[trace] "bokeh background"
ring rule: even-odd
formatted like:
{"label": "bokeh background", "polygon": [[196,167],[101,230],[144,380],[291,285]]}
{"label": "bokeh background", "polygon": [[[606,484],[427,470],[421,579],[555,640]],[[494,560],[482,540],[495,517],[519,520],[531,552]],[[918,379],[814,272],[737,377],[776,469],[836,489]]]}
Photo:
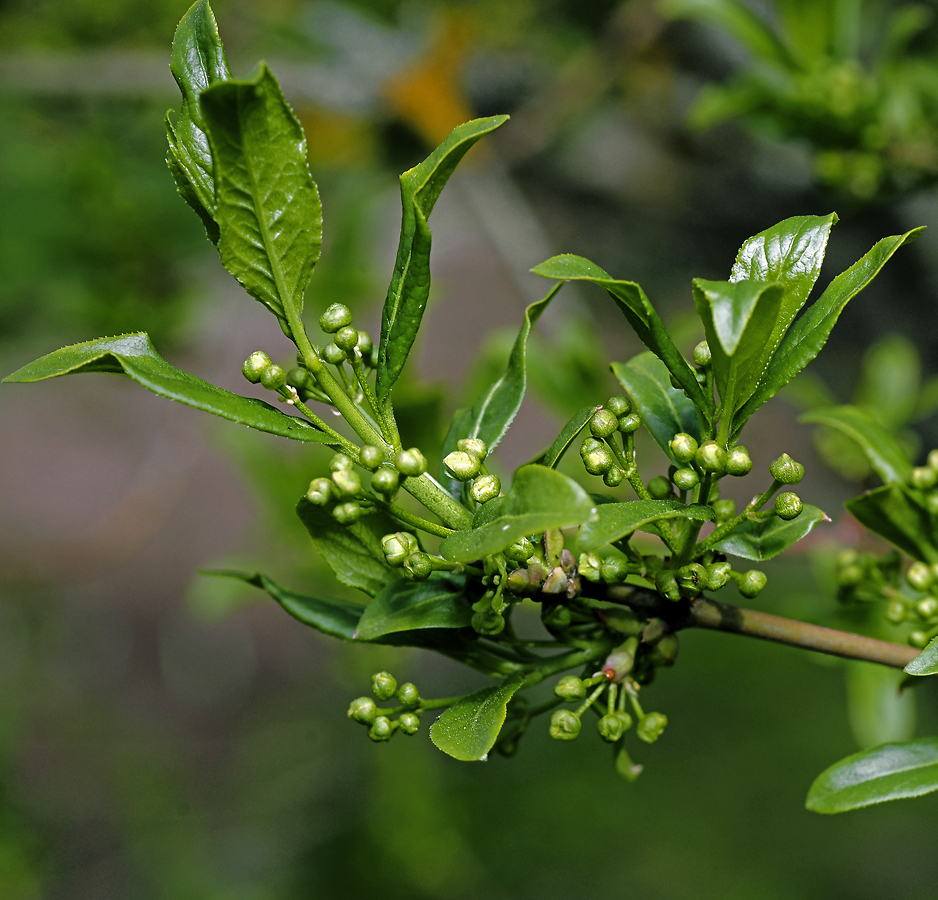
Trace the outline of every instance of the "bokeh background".
{"label": "bokeh background", "polygon": [[[535,726],[515,758],[463,765],[437,752],[425,734],[375,747],[344,713],[380,667],[438,697],[475,688],[474,675],[411,651],[338,645],[304,629],[258,591],[195,573],[199,567],[259,570],[309,593],[340,594],[292,514],[293,504],[329,457],[313,447],[291,447],[159,399],[117,378],[97,376],[2,388],[0,402],[0,895],[11,900],[131,898],[253,900],[331,896],[409,898],[617,896],[789,900],[926,896],[938,881],[937,796],[826,819],[802,810],[813,776],[858,746],[938,728],[938,692],[928,683],[901,700],[877,672],[721,634],[684,634],[680,662],[648,689],[648,703],[670,717],[667,735],[639,755],[647,770],[634,785],[619,781],[598,738],[557,745]],[[409,380],[398,390],[405,441],[436,448],[451,414],[502,364],[526,305],[545,287],[526,270],[556,252],[576,252],[643,286],[689,348],[699,337],[689,316],[691,277],[724,278],[743,239],[790,215],[840,212],[821,283],[857,259],[880,237],[938,221],[938,37],[933,4],[780,0],[768,3],[531,0],[217,0],[213,7],[236,75],[266,57],[305,126],[326,215],[324,253],[307,296],[308,314],[341,300],[376,334],[400,220],[396,178],[467,117],[509,112],[513,120],[472,153],[434,211],[434,293]],[[173,363],[232,390],[248,393],[239,364],[255,348],[290,357],[277,324],[224,273],[196,218],[176,195],[164,162],[163,114],[179,101],[168,69],[169,45],[186,0],[6,0],[0,4],[0,369],[5,373],[63,344],[144,328]],[[746,432],[758,472],[783,449],[809,465],[801,494],[835,519],[774,567],[758,607],[875,632],[875,618],[836,607],[830,571],[834,544],[862,541],[841,510],[869,476],[853,448],[796,423],[800,408],[847,399],[873,406],[914,453],[936,445],[938,246],[928,231],[849,306],[820,360]],[[613,391],[604,363],[641,349],[602,293],[566,289],[539,326],[529,399],[498,456],[504,475],[546,446],[570,412]]]}

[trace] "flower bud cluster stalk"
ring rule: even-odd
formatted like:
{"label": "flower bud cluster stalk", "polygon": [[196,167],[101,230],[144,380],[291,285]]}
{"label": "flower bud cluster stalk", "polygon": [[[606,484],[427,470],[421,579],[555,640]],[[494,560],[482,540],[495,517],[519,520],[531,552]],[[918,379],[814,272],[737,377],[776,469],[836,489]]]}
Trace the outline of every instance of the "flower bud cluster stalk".
{"label": "flower bud cluster stalk", "polygon": [[[634,434],[642,425],[642,418],[633,408],[631,400],[623,394],[608,398],[603,406],[598,407],[589,422],[590,437],[585,439],[580,446],[580,454],[584,467],[589,474],[602,477],[605,486],[615,488],[627,480],[641,499],[650,499],[649,495],[637,472],[634,449]],[[621,444],[617,444],[615,438],[618,433]]]}
{"label": "flower bud cluster stalk", "polygon": [[427,706],[421,698],[417,687],[412,683],[405,683],[399,686],[395,678],[388,672],[378,672],[372,678],[372,692],[378,701],[385,702],[396,698],[400,704],[397,708],[385,709],[380,708],[371,697],[363,696],[352,701],[348,711],[348,717],[369,728],[368,735],[371,740],[377,742],[387,741],[398,731],[408,735],[414,735],[419,731],[421,711]]}

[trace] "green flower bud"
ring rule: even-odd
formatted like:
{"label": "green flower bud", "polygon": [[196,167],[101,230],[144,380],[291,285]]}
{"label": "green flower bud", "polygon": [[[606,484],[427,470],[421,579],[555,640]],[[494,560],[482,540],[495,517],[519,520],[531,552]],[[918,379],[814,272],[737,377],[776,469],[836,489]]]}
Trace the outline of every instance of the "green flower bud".
{"label": "green flower bud", "polygon": [[670,633],[662,637],[655,646],[651,658],[651,662],[656,666],[669,666],[673,665],[677,658],[679,647],[679,640],[676,634]]}
{"label": "green flower bud", "polygon": [[698,443],[692,435],[685,433],[679,433],[674,435],[670,443],[670,449],[673,457],[680,463],[688,463],[693,460],[698,449]]}
{"label": "green flower bud", "polygon": [[934,575],[930,567],[923,563],[916,561],[911,564],[905,575],[906,580],[911,587],[916,590],[922,592],[927,591],[934,582]]}
{"label": "green flower bud", "polygon": [[355,721],[369,726],[373,724],[377,715],[377,707],[374,701],[369,697],[364,696],[353,700],[349,708],[347,715]]}
{"label": "green flower bud", "polygon": [[334,495],[334,486],[331,480],[326,478],[317,478],[312,480],[306,493],[306,497],[309,502],[318,506],[323,506],[327,505]]}
{"label": "green flower bud", "polygon": [[638,645],[638,638],[632,636],[610,653],[606,658],[602,666],[602,672],[611,682],[620,683],[634,669],[635,655]]}
{"label": "green flower bud", "polygon": [[269,355],[262,351],[255,351],[246,359],[242,367],[242,372],[245,378],[250,382],[256,384],[260,382],[262,374],[272,364]]}
{"label": "green flower bud", "polygon": [[731,520],[736,516],[736,503],[731,499],[715,501],[711,504],[715,514],[715,523],[718,525]]}
{"label": "green flower bud", "polygon": [[655,476],[647,484],[648,491],[652,498],[660,500],[673,498],[673,491],[671,482],[666,476]]}
{"label": "green flower bud", "polygon": [[556,740],[562,740],[567,741],[575,739],[579,735],[581,728],[581,720],[572,712],[565,709],[558,709],[552,714],[549,729],[550,737]]}
{"label": "green flower bud", "polygon": [[906,604],[901,599],[895,598],[887,605],[886,618],[893,624],[898,625],[905,621],[908,615],[908,609]]}
{"label": "green flower bud", "polygon": [[409,682],[402,684],[398,689],[396,694],[404,707],[415,708],[420,705],[420,697],[419,692],[415,684]]}
{"label": "green flower bud", "polygon": [[376,742],[381,742],[389,740],[393,733],[394,729],[393,725],[390,719],[385,716],[378,716],[375,720],[370,729],[368,735],[370,739]]}
{"label": "green flower bud", "polygon": [[791,520],[800,515],[803,509],[803,503],[796,493],[786,492],[778,495],[775,500],[774,505],[774,509],[779,518],[786,520]]}
{"label": "green flower bud", "polygon": [[400,729],[405,735],[411,736],[419,732],[420,720],[419,716],[412,712],[404,712],[399,717],[398,721]]}
{"label": "green flower bud", "polygon": [[342,304],[336,303],[331,305],[324,311],[320,317],[319,322],[320,327],[323,332],[329,334],[334,334],[342,328],[350,325],[353,320],[352,314],[349,308]]}
{"label": "green flower bud", "polygon": [[632,718],[627,712],[614,712],[603,716],[597,723],[597,727],[601,738],[608,743],[614,743],[620,740],[625,733],[632,725]]}
{"label": "green flower bud", "polygon": [[927,463],[928,467],[938,471],[938,449],[932,449],[928,454],[927,459]]}
{"label": "green flower bud", "polygon": [[385,453],[381,448],[371,445],[366,445],[361,448],[359,452],[359,463],[366,469],[370,471],[374,471],[378,469],[385,460]]}
{"label": "green flower bud", "polygon": [[286,382],[286,376],[283,368],[275,364],[271,364],[261,373],[260,380],[261,385],[268,390],[277,391],[284,387]]}
{"label": "green flower bud", "polygon": [[500,633],[504,630],[505,624],[505,620],[501,614],[489,609],[490,610],[475,612],[472,617],[471,624],[476,632],[483,635],[495,635]]}
{"label": "green flower bud", "polygon": [[295,366],[288,371],[286,375],[286,384],[294,388],[299,392],[308,392],[315,387],[315,380],[309,371],[304,366]]}
{"label": "green flower bud", "polygon": [[770,465],[770,473],[775,480],[783,484],[790,485],[798,484],[802,480],[804,473],[804,466],[792,459],[787,453],[784,453]]}
{"label": "green flower bud", "polygon": [[364,331],[359,331],[358,334],[357,348],[361,353],[363,358],[367,358],[373,349],[373,340],[370,334]]}
{"label": "green flower bud", "polygon": [[475,457],[481,462],[485,460],[488,454],[488,448],[486,442],[478,438],[466,438],[457,441],[457,450],[467,453]]}
{"label": "green flower bud", "polygon": [[938,481],[938,471],[930,467],[914,467],[909,474],[908,479],[910,485],[915,488],[923,491],[932,489]]}
{"label": "green flower bud", "polygon": [[614,457],[607,447],[602,446],[588,453],[583,459],[583,463],[586,470],[589,474],[596,475],[603,475],[611,469],[615,464]]}
{"label": "green flower bud", "polygon": [[497,497],[500,491],[500,481],[498,477],[490,474],[476,478],[473,482],[469,490],[469,495],[476,503],[483,504]]}
{"label": "green flower bud", "polygon": [[718,590],[725,586],[730,580],[732,571],[731,564],[727,562],[714,563],[707,567],[706,585],[709,590]]}
{"label": "green flower bud", "polygon": [[908,636],[908,643],[913,647],[917,649],[924,649],[931,640],[931,636],[928,632],[921,630],[914,630]]}
{"label": "green flower bud", "polygon": [[739,477],[745,476],[751,471],[753,463],[746,447],[738,446],[729,452],[727,456],[726,471],[730,476]]}
{"label": "green flower bud", "polygon": [[358,330],[350,326],[345,326],[337,331],[333,339],[336,346],[340,348],[347,356],[357,347],[359,336]]}
{"label": "green flower bud", "polygon": [[722,475],[725,471],[727,459],[726,451],[714,441],[707,441],[697,449],[694,459],[696,465],[703,472],[718,476]]}
{"label": "green flower bud", "polygon": [[394,459],[394,464],[400,474],[407,476],[416,477],[424,474],[427,470],[427,462],[421,451],[415,447],[408,450],[402,450],[397,453]]}
{"label": "green flower bud", "polygon": [[416,537],[412,534],[404,532],[399,532],[386,535],[382,538],[382,548],[387,563],[393,567],[401,567],[408,557],[419,550],[419,545]]}
{"label": "green flower bud", "polygon": [[678,569],[677,578],[678,585],[686,590],[695,591],[699,591],[709,586],[709,582],[708,573],[704,566],[698,563],[693,563]]}
{"label": "green flower bud", "polygon": [[651,712],[640,719],[636,732],[639,739],[649,744],[653,743],[660,737],[668,723],[668,719],[664,714],[656,712]]}
{"label": "green flower bud", "polygon": [[938,516],[938,494],[932,492],[925,495],[925,506],[929,513],[934,516]]}
{"label": "green flower bud", "polygon": [[329,465],[330,471],[334,473],[340,471],[349,471],[353,469],[353,462],[350,457],[343,453],[336,453],[332,458]]}
{"label": "green flower bud", "polygon": [[625,471],[615,464],[603,476],[603,481],[606,486],[612,488],[618,487],[625,478]]}
{"label": "green flower bud", "polygon": [[372,676],[372,687],[374,695],[381,701],[388,701],[393,697],[397,689],[397,683],[395,678],[389,673],[385,671],[381,671]]}
{"label": "green flower bud", "polygon": [[696,345],[693,351],[693,358],[694,364],[701,367],[711,364],[711,351],[707,341],[702,341]]}
{"label": "green flower bud", "polygon": [[360,519],[362,511],[359,503],[355,501],[349,501],[338,504],[332,511],[332,515],[340,524],[348,526],[353,524]]}
{"label": "green flower bud", "polygon": [[602,562],[599,556],[594,553],[584,553],[580,555],[578,562],[578,572],[581,577],[593,582],[597,582],[601,580],[601,576],[600,571]]}
{"label": "green flower bud", "polygon": [[612,556],[607,558],[602,562],[600,570],[601,578],[603,582],[612,584],[624,582],[629,574],[629,570],[627,562],[621,558]]}
{"label": "green flower bud", "polygon": [[447,471],[456,480],[465,482],[474,478],[479,474],[480,466],[480,459],[464,451],[457,450],[448,454],[443,461]]}
{"label": "green flower bud", "polygon": [[328,343],[323,349],[321,353],[321,357],[324,361],[333,365],[338,365],[346,360],[345,352],[334,343]]}
{"label": "green flower bud", "polygon": [[629,414],[632,410],[632,403],[625,395],[619,395],[611,397],[605,402],[604,407],[618,418]]}
{"label": "green flower bud", "polygon": [[336,487],[337,492],[340,497],[354,497],[360,494],[362,487],[360,476],[353,470],[340,470],[332,473],[332,480]]}
{"label": "green flower bud", "polygon": [[568,675],[561,678],[555,686],[554,691],[555,695],[567,702],[577,702],[585,698],[587,693],[587,689],[583,681],[579,677],[572,675]]}
{"label": "green flower bud", "polygon": [[767,576],[762,572],[758,570],[750,570],[743,574],[738,583],[738,589],[741,594],[748,599],[751,599],[758,595],[765,586],[767,582]]}
{"label": "green flower bud", "polygon": [[598,439],[608,437],[614,433],[618,426],[618,420],[614,413],[606,409],[599,409],[594,414],[590,421],[590,430],[593,436]]}
{"label": "green flower bud", "polygon": [[550,630],[562,630],[570,626],[572,619],[572,615],[570,609],[565,605],[558,603],[548,605],[545,603],[542,607],[541,619],[544,625]]}
{"label": "green flower bud", "polygon": [[839,587],[848,588],[856,587],[864,580],[866,573],[863,567],[859,565],[852,565],[839,568],[836,573],[836,580]]}
{"label": "green flower bud", "polygon": [[375,472],[372,478],[371,485],[372,489],[384,496],[392,495],[398,488],[399,484],[399,474],[397,470],[387,467],[382,467]]}
{"label": "green flower bud", "polygon": [[699,482],[699,476],[696,470],[690,467],[678,469],[674,474],[673,479],[674,483],[680,490],[685,491],[693,489]]}
{"label": "green flower bud", "polygon": [[657,591],[669,600],[676,601],[681,599],[680,591],[676,576],[674,572],[670,570],[662,570],[656,574],[655,581]]}
{"label": "green flower bud", "polygon": [[932,619],[938,612],[938,599],[932,596],[928,596],[918,601],[915,605],[916,612],[923,619]]}
{"label": "green flower bud", "polygon": [[642,418],[636,413],[632,413],[619,419],[618,429],[621,433],[630,434],[638,430],[642,424]]}
{"label": "green flower bud", "polygon": [[507,548],[504,552],[505,558],[513,562],[524,563],[534,554],[534,546],[526,537],[522,537]]}
{"label": "green flower bud", "polygon": [[417,551],[409,555],[405,560],[403,564],[403,568],[406,576],[413,580],[418,581],[426,580],[433,570],[433,567],[429,555],[421,551]]}

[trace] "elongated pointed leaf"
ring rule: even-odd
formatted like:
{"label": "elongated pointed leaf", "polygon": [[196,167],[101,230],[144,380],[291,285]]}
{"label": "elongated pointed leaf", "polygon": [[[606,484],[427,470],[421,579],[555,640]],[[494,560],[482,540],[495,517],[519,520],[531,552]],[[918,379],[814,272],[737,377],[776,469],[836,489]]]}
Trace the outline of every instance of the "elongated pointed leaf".
{"label": "elongated pointed leaf", "polygon": [[914,494],[898,483],[894,482],[845,502],[846,509],[865,527],[889,541],[916,559],[932,564],[938,563],[938,548],[935,541],[936,528],[935,523],[925,507]]}
{"label": "elongated pointed leaf", "polygon": [[938,737],[929,737],[900,743],[890,743],[849,756],[824,771],[811,786],[806,803],[807,810],[830,815],[891,800],[920,796],[938,789]]}
{"label": "elongated pointed leaf", "polygon": [[676,433],[682,432],[690,434],[697,440],[701,439],[700,424],[694,406],[683,391],[676,389],[671,385],[668,371],[664,364],[651,352],[645,352],[635,357],[627,363],[612,363],[611,368],[641,416],[644,423],[664,452],[674,461],[669,443]]}
{"label": "elongated pointed leaf", "polygon": [[594,502],[578,484],[555,470],[536,465],[528,465],[517,470],[511,489],[499,507],[499,515],[493,520],[479,527],[451,534],[441,544],[440,553],[446,560],[469,562],[503,550],[523,536],[584,523],[593,519],[597,513]]}
{"label": "elongated pointed leaf", "polygon": [[910,675],[923,676],[938,674],[938,638],[934,638],[919,655],[914,658],[905,668],[905,672]]}
{"label": "elongated pointed leaf", "polygon": [[376,380],[376,393],[379,401],[384,401],[398,377],[414,343],[425,310],[430,288],[430,271],[429,266],[431,235],[427,221],[444,186],[463,157],[478,140],[507,121],[508,116],[495,116],[471,121],[456,127],[444,141],[425,161],[401,175],[402,223],[397,257],[383,311]]}
{"label": "elongated pointed leaf", "polygon": [[465,593],[465,577],[435,572],[427,581],[420,582],[396,581],[389,584],[380,592],[366,609],[359,622],[356,637],[365,640],[373,640],[387,634],[431,628],[460,628],[471,625],[472,611]]}
{"label": "elongated pointed leaf", "polygon": [[4,378],[4,382],[27,383],[73,373],[97,372],[125,374],[154,393],[252,428],[295,440],[333,445],[335,440],[304,420],[286,415],[263,401],[233,394],[174,367],[159,356],[145,332],[95,340],[62,348],[31,363]]}
{"label": "elongated pointed leaf", "polygon": [[482,690],[466,697],[445,711],[430,729],[431,741],[443,752],[461,761],[484,761],[492,748],[504,723],[507,712],[507,703],[523,684],[524,676],[519,673],[511,676],[500,685]]}
{"label": "elongated pointed leaf", "polygon": [[598,505],[596,519],[582,526],[578,534],[578,546],[581,551],[588,552],[632,534],[637,530],[645,530],[654,523],[663,519],[684,518],[699,521],[713,521],[714,513],[710,507],[699,504],[686,505],[676,500],[640,500],[625,502]]}
{"label": "elongated pointed leaf", "polygon": [[834,325],[848,302],[871,282],[899,247],[916,239],[924,229],[916,228],[904,234],[884,238],[856,263],[835,278],[817,301],[791,326],[768,366],[756,390],[735,416],[731,439],[735,439],[748,418],[761,406],[792,380],[815,357],[826,342]]}
{"label": "elongated pointed leaf", "polygon": [[250,78],[214,84],[201,94],[201,106],[210,139],[215,179],[215,218],[220,229],[219,251],[223,263],[250,295],[264,304],[282,320],[286,320],[288,310],[299,316],[302,310],[304,293],[321,250],[322,223],[319,193],[308,169],[306,143],[301,125],[283,97],[278,82],[263,62]]}
{"label": "elongated pointed leaf", "polygon": [[595,413],[598,407],[592,405],[588,405],[577,412],[567,423],[549,449],[539,458],[535,462],[548,468],[555,468],[579,433],[585,428]]}
{"label": "elongated pointed leaf", "polygon": [[304,498],[297,504],[297,513],[310,535],[317,549],[323,556],[340,582],[363,591],[373,597],[402,577],[400,571],[387,565],[381,544],[381,537],[401,530],[399,525],[381,513],[374,513],[364,516],[352,526],[340,525],[325,508],[312,504]]}
{"label": "elongated pointed leaf", "polygon": [[713,400],[705,395],[696,379],[695,372],[681,355],[657,313],[639,285],[635,283],[615,280],[597,265],[581,257],[567,254],[551,258],[535,267],[532,272],[546,278],[570,281],[586,281],[596,284],[605,289],[616,303],[640,339],[666,366],[670,373],[691,400],[710,418],[713,414]]}
{"label": "elongated pointed leaf", "polygon": [[823,425],[832,428],[856,442],[863,452],[872,468],[884,482],[904,482],[912,467],[904,451],[892,435],[870,415],[855,406],[838,406],[812,411],[800,417],[801,422]]}
{"label": "elongated pointed leaf", "polygon": [[787,521],[774,517],[761,521],[744,521],[724,540],[717,545],[718,550],[743,558],[758,561],[772,558],[809,534],[818,523],[831,520],[817,507],[805,504],[801,513],[794,519]]}
{"label": "elongated pointed leaf", "polygon": [[180,194],[200,217],[212,242],[218,244],[219,232],[214,218],[215,198],[214,173],[211,150],[199,101],[200,94],[211,85],[228,80],[230,72],[213,13],[207,0],[198,0],[180,20],[174,36],[170,68],[182,94],[182,106],[175,125],[169,112],[165,122],[169,147],[167,162]]}

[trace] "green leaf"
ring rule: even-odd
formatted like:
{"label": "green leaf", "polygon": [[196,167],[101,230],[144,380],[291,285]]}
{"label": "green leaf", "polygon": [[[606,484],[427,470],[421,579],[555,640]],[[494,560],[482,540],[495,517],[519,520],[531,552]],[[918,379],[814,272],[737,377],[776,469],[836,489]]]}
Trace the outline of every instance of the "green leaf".
{"label": "green leaf", "polygon": [[790,328],[768,366],[756,390],[735,416],[731,439],[735,439],[748,418],[761,406],[792,380],[819,352],[826,342],[834,325],[848,302],[871,282],[899,247],[916,239],[924,229],[916,228],[904,234],[882,239],[856,263],[836,277],[824,292]]}
{"label": "green leaf", "polygon": [[301,622],[325,634],[349,641],[353,640],[364,608],[348,601],[324,599],[298,593],[281,586],[261,573],[252,574],[234,571],[208,571],[203,573],[209,575],[236,578],[260,588],[265,591],[283,607],[288,613]]}
{"label": "green leaf", "polygon": [[938,563],[938,547],[935,542],[936,527],[934,521],[922,503],[908,490],[898,483],[893,482],[845,502],[846,509],[865,527],[889,541],[916,559],[932,564]]}
{"label": "green leaf", "polygon": [[938,737],[927,737],[907,742],[886,744],[854,754],[838,762],[823,772],[811,786],[806,803],[806,808],[817,813],[834,814],[882,802],[919,796],[938,790]]}
{"label": "green leaf", "polygon": [[298,319],[302,310],[304,293],[321,250],[322,223],[319,193],[308,169],[306,142],[302,127],[283,97],[278,82],[263,62],[248,79],[215,83],[201,94],[201,107],[210,137],[215,179],[215,218],[220,229],[219,252],[223,263],[250,295],[264,304],[283,321],[292,311]]}
{"label": "green leaf", "polygon": [[712,356],[712,364],[716,385],[724,407],[724,414],[732,416],[754,392],[775,349],[770,340],[779,322],[784,289],[782,284],[757,281],[718,282],[693,279],[693,291],[696,308],[703,325]]}
{"label": "green leaf", "polygon": [[463,698],[443,713],[430,729],[431,740],[440,750],[456,759],[464,761],[484,761],[495,742],[506,718],[508,701],[523,684],[524,676],[520,673],[511,676],[500,685],[482,690]]}
{"label": "green leaf", "polygon": [[468,627],[471,623],[472,611],[465,594],[465,578],[445,573],[433,573],[428,580],[420,582],[397,581],[389,584],[380,592],[366,609],[360,620],[356,637],[365,640],[373,640],[387,634],[429,628],[457,628]]}
{"label": "green leaf", "polygon": [[576,437],[588,424],[598,408],[594,405],[588,405],[577,412],[567,423],[549,449],[534,462],[548,468],[556,468],[565,453]]}
{"label": "green leaf", "polygon": [[694,406],[683,391],[676,389],[671,385],[668,369],[653,353],[645,352],[635,357],[627,363],[612,363],[611,369],[638,410],[646,426],[664,452],[674,461],[669,443],[676,433],[682,432],[690,434],[699,442],[701,438],[700,424]]}
{"label": "green leaf", "polygon": [[868,413],[856,407],[846,405],[812,411],[800,417],[799,421],[812,424],[819,424],[832,428],[851,439],[861,448],[870,465],[884,482],[904,482],[912,467],[904,451],[892,435]]}
{"label": "green leaf", "polygon": [[917,656],[906,666],[904,671],[909,675],[924,676],[938,674],[938,636],[929,643],[921,653]]}
{"label": "green leaf", "polygon": [[550,259],[530,270],[541,277],[567,281],[588,281],[604,288],[616,303],[642,342],[660,359],[691,401],[709,417],[713,417],[714,409],[712,398],[706,396],[697,382],[695,372],[679,352],[660,318],[639,285],[635,283],[615,280],[595,264],[581,257],[565,254]]}
{"label": "green leaf", "polygon": [[400,240],[394,269],[383,311],[376,380],[376,393],[379,401],[384,401],[398,377],[414,343],[425,310],[430,288],[430,273],[429,264],[431,236],[427,220],[444,186],[465,154],[478,140],[507,121],[508,116],[495,116],[471,121],[456,127],[426,160],[401,175],[402,217]]}
{"label": "green leaf", "polygon": [[400,570],[392,568],[386,562],[381,543],[383,535],[400,531],[400,526],[382,513],[374,513],[363,516],[358,522],[350,526],[340,525],[325,508],[315,505],[303,498],[297,504],[297,513],[310,535],[317,549],[323,556],[341,583],[359,589],[372,596],[379,594],[385,587],[401,578]]}
{"label": "green leaf", "polygon": [[597,513],[594,502],[578,484],[555,470],[536,465],[526,465],[517,471],[511,488],[499,508],[499,515],[491,521],[469,531],[462,531],[449,535],[440,545],[440,553],[447,560],[469,562],[503,550],[523,536],[584,523],[593,519]]}
{"label": "green leaf", "polygon": [[171,112],[167,113],[165,124],[169,147],[167,162],[180,194],[200,217],[212,242],[218,244],[219,230],[214,218],[215,200],[214,169],[206,126],[199,103],[199,95],[210,86],[230,79],[230,72],[213,13],[208,2],[199,0],[187,12],[180,21],[174,36],[170,68],[182,94],[183,102],[177,121],[173,124]]}
{"label": "green leaf", "polygon": [[258,430],[301,441],[334,445],[334,440],[302,419],[286,415],[263,401],[233,394],[174,367],[158,355],[147,334],[141,332],[109,338],[103,338],[62,348],[31,363],[4,378],[3,382],[22,383],[34,382],[72,373],[97,372],[126,374],[154,393]]}
{"label": "green leaf", "polygon": [[779,554],[806,536],[818,523],[830,520],[822,510],[806,503],[801,513],[794,519],[786,521],[774,516],[768,519],[759,521],[744,521],[725,539],[716,546],[718,550],[746,559],[759,561],[769,559]]}
{"label": "green leaf", "polygon": [[587,552],[630,535],[637,530],[646,530],[648,525],[663,519],[682,518],[704,521],[712,521],[714,514],[710,507],[699,504],[686,505],[676,500],[639,500],[598,505],[596,520],[582,525],[578,534],[578,546],[581,551]]}

